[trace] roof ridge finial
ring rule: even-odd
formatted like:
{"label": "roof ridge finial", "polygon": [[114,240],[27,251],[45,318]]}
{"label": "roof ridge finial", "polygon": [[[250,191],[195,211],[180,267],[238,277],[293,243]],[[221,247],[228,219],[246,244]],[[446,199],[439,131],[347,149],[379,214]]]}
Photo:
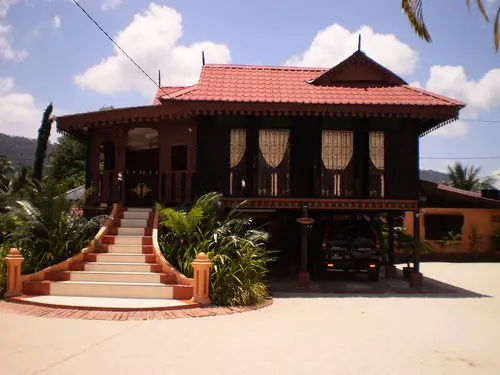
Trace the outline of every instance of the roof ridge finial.
{"label": "roof ridge finial", "polygon": [[203,49],[202,51],[202,64],[204,67],[205,63],[205,54]]}
{"label": "roof ridge finial", "polygon": [[361,34],[359,34],[358,37],[358,51],[361,51]]}

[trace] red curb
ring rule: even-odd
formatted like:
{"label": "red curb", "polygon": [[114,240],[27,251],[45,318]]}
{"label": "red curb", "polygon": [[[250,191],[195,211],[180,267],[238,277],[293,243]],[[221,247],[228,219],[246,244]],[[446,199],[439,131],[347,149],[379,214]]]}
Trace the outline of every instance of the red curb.
{"label": "red curb", "polygon": [[104,320],[128,321],[135,320],[157,320],[204,317],[220,315],[226,315],[256,310],[272,305],[273,300],[269,299],[259,305],[240,307],[217,307],[213,306],[203,307],[199,307],[197,304],[189,306],[174,306],[163,310],[153,309],[132,310],[116,309],[85,308],[65,306],[43,306],[31,304],[12,299],[11,302],[0,300],[0,311],[23,315],[28,315],[46,318],[67,319]]}

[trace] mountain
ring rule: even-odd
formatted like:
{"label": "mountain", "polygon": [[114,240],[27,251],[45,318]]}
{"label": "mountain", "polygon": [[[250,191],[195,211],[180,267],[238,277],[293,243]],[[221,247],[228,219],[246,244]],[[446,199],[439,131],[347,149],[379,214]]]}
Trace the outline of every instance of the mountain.
{"label": "mountain", "polygon": [[[37,141],[34,139],[30,139],[25,137],[11,136],[0,133],[0,155],[4,155],[13,163],[14,167],[27,166],[32,166],[34,161]],[[56,145],[49,143],[47,149],[47,156],[55,150]]]}
{"label": "mountain", "polygon": [[448,179],[448,175],[445,173],[440,172],[433,170],[420,170],[420,177],[421,179],[431,181],[431,182],[442,183],[446,182]]}

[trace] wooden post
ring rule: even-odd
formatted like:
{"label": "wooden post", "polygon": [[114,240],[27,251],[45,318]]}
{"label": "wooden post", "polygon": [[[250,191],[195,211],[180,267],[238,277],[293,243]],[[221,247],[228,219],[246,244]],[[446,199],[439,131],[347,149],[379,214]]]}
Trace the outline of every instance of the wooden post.
{"label": "wooden post", "polygon": [[7,276],[6,291],[4,295],[6,299],[7,298],[18,296],[22,295],[21,268],[21,265],[24,260],[18,249],[12,248],[5,259],[7,266]]}
{"label": "wooden post", "polygon": [[301,260],[299,276],[298,284],[302,287],[308,288],[310,283],[310,276],[308,270],[308,225],[307,220],[303,220],[308,218],[308,207],[304,204],[302,207],[301,230]]}
{"label": "wooden post", "polygon": [[194,281],[193,296],[192,300],[201,304],[207,305],[211,304],[211,300],[209,296],[209,272],[212,265],[207,255],[203,252],[198,254],[192,264],[194,271]]}
{"label": "wooden post", "polygon": [[423,276],[420,270],[420,214],[419,210],[414,212],[414,248],[413,259],[414,257],[413,271],[410,277],[410,286],[417,289],[421,287],[423,283]]}
{"label": "wooden post", "polygon": [[395,220],[394,215],[391,211],[387,216],[388,236],[388,256],[387,263],[385,268],[386,272],[386,277],[390,278],[396,276],[396,268],[394,265],[394,256],[395,234],[394,230]]}

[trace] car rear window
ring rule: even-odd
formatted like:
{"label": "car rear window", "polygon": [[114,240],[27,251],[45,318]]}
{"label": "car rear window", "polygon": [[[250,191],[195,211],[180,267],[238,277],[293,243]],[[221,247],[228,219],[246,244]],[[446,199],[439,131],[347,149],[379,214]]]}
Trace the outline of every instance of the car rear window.
{"label": "car rear window", "polygon": [[374,240],[374,234],[369,224],[361,221],[357,222],[330,222],[328,225],[328,230],[327,239],[335,241],[342,240],[347,240],[354,237],[366,237]]}

